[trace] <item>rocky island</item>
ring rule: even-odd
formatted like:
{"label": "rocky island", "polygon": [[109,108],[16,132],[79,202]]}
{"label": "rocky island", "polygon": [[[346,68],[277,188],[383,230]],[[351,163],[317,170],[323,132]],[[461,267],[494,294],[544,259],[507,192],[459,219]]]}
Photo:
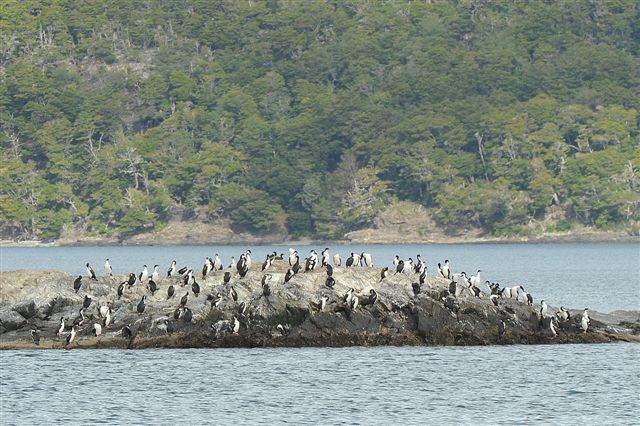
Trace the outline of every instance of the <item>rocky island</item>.
{"label": "rocky island", "polygon": [[471,345],[569,343],[596,343],[618,341],[640,342],[640,316],[638,312],[611,314],[592,313],[586,333],[582,323],[582,310],[567,310],[566,316],[550,306],[542,313],[540,303],[529,305],[523,300],[501,294],[490,297],[489,287],[478,293],[452,285],[451,280],[436,275],[420,280],[418,274],[389,272],[383,279],[379,267],[320,267],[305,272],[303,268],[292,275],[287,260],[274,260],[265,272],[257,263],[243,271],[229,269],[208,272],[204,279],[199,272],[186,282],[181,274],[142,283],[135,274],[78,279],[66,273],[52,270],[36,272],[24,270],[0,273],[0,349],[75,348],[276,347],[377,345]]}

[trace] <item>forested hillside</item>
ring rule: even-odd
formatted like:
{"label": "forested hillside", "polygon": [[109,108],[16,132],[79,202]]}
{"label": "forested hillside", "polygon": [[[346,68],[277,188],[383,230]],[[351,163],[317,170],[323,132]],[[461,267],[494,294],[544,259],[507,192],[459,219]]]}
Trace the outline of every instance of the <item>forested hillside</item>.
{"label": "forested hillside", "polygon": [[638,132],[640,101],[640,2],[633,0],[536,1],[488,0],[414,1],[174,0],[3,0],[0,4],[0,237],[54,239],[68,226],[93,235],[127,236],[163,227],[169,220],[215,221],[225,217],[237,228],[255,233],[276,232],[338,239],[346,232],[368,227],[383,208],[405,200],[424,205],[439,225],[453,234],[471,226],[492,235],[521,235],[532,222],[544,222],[547,230],[565,230],[575,226],[637,230],[640,217],[640,137]]}

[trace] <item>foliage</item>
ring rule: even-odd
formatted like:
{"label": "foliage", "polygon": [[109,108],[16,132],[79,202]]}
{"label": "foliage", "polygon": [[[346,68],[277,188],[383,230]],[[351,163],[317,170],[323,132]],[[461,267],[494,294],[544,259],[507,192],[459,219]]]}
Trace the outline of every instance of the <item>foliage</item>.
{"label": "foliage", "polygon": [[0,233],[1,237],[54,239],[68,225],[96,234],[129,235],[164,226],[175,210],[205,221],[228,217],[237,229],[336,238],[349,231],[369,226],[384,206],[397,200],[417,201],[431,211],[440,225],[454,233],[475,226],[493,234],[518,234],[532,221],[544,219],[551,206],[564,212],[554,228],[564,230],[576,224],[606,228],[635,228],[640,220],[640,134],[638,130],[640,102],[640,9],[636,0],[555,2],[515,2],[508,0],[376,2],[188,0],[124,1],[6,0],[0,6]]}

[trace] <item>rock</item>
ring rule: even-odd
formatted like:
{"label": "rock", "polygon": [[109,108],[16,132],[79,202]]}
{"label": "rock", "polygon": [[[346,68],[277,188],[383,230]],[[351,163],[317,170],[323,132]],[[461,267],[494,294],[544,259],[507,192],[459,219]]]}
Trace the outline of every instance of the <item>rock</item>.
{"label": "rock", "polygon": [[10,308],[0,309],[0,326],[4,329],[3,332],[12,331],[17,330],[23,327],[27,322],[27,321],[24,317],[14,310]]}
{"label": "rock", "polygon": [[[118,284],[127,277],[102,278],[84,284],[77,295],[73,290],[73,277],[57,271],[0,273],[0,322],[0,348],[20,347],[18,342],[29,342],[30,325],[40,328],[42,339],[54,342],[40,347],[62,347],[62,339],[56,334],[61,316],[65,318],[67,332],[78,316],[84,297],[89,295],[94,301],[84,312],[85,320],[79,328],[76,340],[79,346],[131,348],[162,347],[344,346],[355,345],[453,345],[602,342],[619,340],[640,341],[640,316],[633,312],[618,313],[613,317],[594,313],[589,333],[582,333],[574,315],[571,321],[559,324],[557,338],[551,335],[547,318],[540,322],[537,306],[530,307],[513,299],[501,299],[498,308],[492,304],[486,294],[479,298],[464,295],[456,297],[447,293],[449,281],[432,276],[415,297],[411,283],[418,277],[401,274],[391,276],[380,283],[378,268],[334,268],[335,287],[325,287],[325,269],[295,275],[288,283],[284,283],[287,261],[276,261],[269,271],[273,278],[269,282],[271,293],[265,297],[261,283],[263,275],[257,263],[243,279],[234,273],[231,282],[237,294],[237,301],[231,297],[231,286],[223,281],[224,272],[218,270],[200,282],[201,297],[194,297],[190,287],[183,287],[179,279],[160,278],[155,296],[139,283],[127,288],[121,298],[117,297]],[[361,302],[354,310],[345,300],[345,295],[351,287]],[[110,324],[99,313],[99,306],[111,303]],[[213,308],[206,295],[219,293],[223,300]],[[147,295],[145,313],[139,314],[135,308],[143,295]],[[188,316],[180,305],[180,298],[188,292]],[[92,336],[93,322],[102,324],[102,335]],[[172,284],[176,289],[176,296],[166,301],[166,290]],[[371,288],[378,294],[375,304],[367,304]],[[506,325],[504,336],[499,335],[498,325],[502,319]],[[233,332],[234,315],[241,325],[237,334]],[[320,311],[320,299],[328,298],[324,311]],[[122,331],[126,326],[132,335],[124,339]],[[624,324],[614,321],[621,318],[625,320]]]}

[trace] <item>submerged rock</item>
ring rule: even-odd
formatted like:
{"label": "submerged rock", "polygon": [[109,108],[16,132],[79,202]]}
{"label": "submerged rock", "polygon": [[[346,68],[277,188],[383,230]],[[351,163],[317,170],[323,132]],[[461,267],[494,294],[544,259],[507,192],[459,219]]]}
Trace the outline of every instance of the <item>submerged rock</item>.
{"label": "submerged rock", "polygon": [[[380,283],[380,270],[376,268],[333,268],[334,287],[330,288],[325,285],[327,275],[324,269],[297,274],[285,284],[284,277],[289,265],[280,259],[269,270],[270,277],[264,277],[257,264],[242,278],[234,272],[229,283],[224,283],[224,271],[214,272],[199,282],[200,295],[193,294],[191,285],[184,287],[181,278],[161,278],[154,296],[145,283],[125,284],[122,296],[118,298],[118,288],[129,276],[101,277],[98,281],[84,280],[77,294],[72,287],[75,276],[55,271],[36,272],[22,271],[0,273],[0,348],[34,347],[29,330],[40,329],[40,348],[63,348],[65,337],[75,323],[78,333],[71,347],[96,348],[297,346],[404,345],[463,345],[640,341],[640,317],[637,312],[613,315],[594,314],[587,334],[581,330],[579,311],[572,312],[571,320],[562,322],[539,316],[539,305],[529,306],[514,299],[500,299],[496,307],[485,293],[475,298],[469,290],[457,296],[449,294],[449,281],[431,276],[416,295],[412,285],[418,278],[404,274],[391,275]],[[137,307],[143,295],[146,295],[144,312],[139,313]],[[91,305],[80,312],[86,295],[92,299]],[[167,299],[167,288],[175,286],[175,295]],[[99,324],[101,333],[96,337],[95,324]],[[499,327],[502,320],[506,326],[503,334]],[[188,295],[184,305],[180,302],[184,295]],[[59,334],[62,319],[65,327]],[[263,291],[267,284],[271,292]]]}

